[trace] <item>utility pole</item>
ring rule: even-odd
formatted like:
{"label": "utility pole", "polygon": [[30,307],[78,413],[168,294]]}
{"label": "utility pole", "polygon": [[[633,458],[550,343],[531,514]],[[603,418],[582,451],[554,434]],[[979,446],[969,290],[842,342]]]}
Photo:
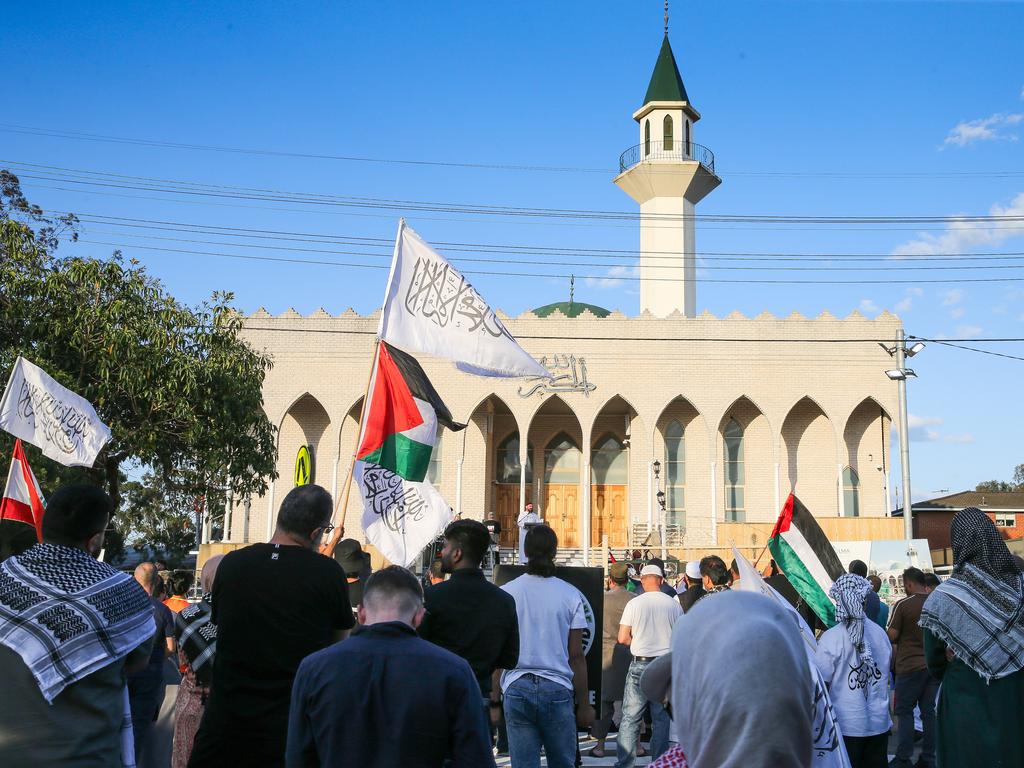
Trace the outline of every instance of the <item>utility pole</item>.
{"label": "utility pole", "polygon": [[909,438],[908,411],[906,381],[906,353],[904,331],[901,327],[897,332],[896,359],[898,369],[905,373],[897,380],[900,427],[901,479],[903,490],[903,503],[902,507],[905,538],[908,544],[908,553],[913,536],[912,517],[912,504]]}

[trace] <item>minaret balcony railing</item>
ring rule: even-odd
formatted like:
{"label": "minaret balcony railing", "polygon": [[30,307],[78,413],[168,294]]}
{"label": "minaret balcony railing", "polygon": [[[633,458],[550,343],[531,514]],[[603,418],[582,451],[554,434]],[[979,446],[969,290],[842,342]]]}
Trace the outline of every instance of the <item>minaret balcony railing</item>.
{"label": "minaret balcony railing", "polygon": [[715,162],[713,152],[705,146],[692,142],[674,140],[672,141],[649,141],[627,149],[620,157],[619,167],[620,173],[625,171],[643,162],[661,163],[698,162],[711,173],[715,174]]}

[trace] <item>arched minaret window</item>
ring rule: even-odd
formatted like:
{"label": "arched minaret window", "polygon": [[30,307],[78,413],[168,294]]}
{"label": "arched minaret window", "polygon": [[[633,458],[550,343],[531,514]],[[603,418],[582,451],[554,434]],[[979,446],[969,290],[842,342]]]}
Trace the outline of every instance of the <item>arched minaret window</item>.
{"label": "arched minaret window", "polygon": [[730,419],[724,430],[724,458],[725,502],[725,520],[729,522],[745,522],[745,471],[744,464],[743,427],[734,419]]}
{"label": "arched minaret window", "polygon": [[856,471],[851,467],[847,466],[843,471],[843,484],[844,516],[859,517],[859,477]]}
{"label": "arched minaret window", "polygon": [[644,155],[647,156],[650,154],[650,121],[649,119],[645,121],[644,136]]}
{"label": "arched minaret window", "polygon": [[691,148],[691,125],[689,120],[685,120],[685,146],[684,151],[687,157],[690,157],[692,153]]}
{"label": "arched minaret window", "polygon": [[665,115],[663,122],[663,149],[666,151],[672,151],[674,144],[674,127],[672,117],[669,115]]}

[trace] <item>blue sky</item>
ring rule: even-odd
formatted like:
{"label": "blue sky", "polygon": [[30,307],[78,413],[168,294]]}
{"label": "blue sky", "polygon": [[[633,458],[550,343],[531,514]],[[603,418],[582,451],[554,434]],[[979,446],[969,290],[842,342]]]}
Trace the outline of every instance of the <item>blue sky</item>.
{"label": "blue sky", "polygon": [[[639,140],[631,114],[640,105],[662,37],[661,3],[656,0],[610,2],[432,3],[31,3],[5,18],[0,57],[6,98],[0,129],[0,166],[29,163],[146,177],[330,195],[571,209],[635,212],[634,204],[611,183],[619,154]],[[1024,67],[1020,56],[1024,3],[721,2],[672,3],[671,39],[690,97],[702,116],[693,139],[712,148],[724,183],[700,205],[699,213],[882,216],[1024,213]],[[913,362],[920,378],[910,384],[915,498],[970,487],[982,479],[1007,478],[1020,461],[1020,384],[1024,363],[932,345]],[[73,252],[103,255],[116,243],[162,279],[182,299],[198,301],[216,289],[234,290],[241,309],[372,311],[383,291],[384,271],[250,261],[149,250],[142,246],[379,263],[382,259],[155,240],[152,236],[218,240],[228,239],[88,224]],[[698,290],[699,306],[716,314],[803,313],[897,310],[911,334],[928,337],[1024,337],[1024,282],[799,286],[703,284]],[[398,212],[179,195],[41,179],[19,166],[29,197],[49,209],[167,221],[355,237],[392,238]],[[1024,251],[1024,225],[950,230],[945,224],[878,226],[708,224],[698,229],[698,250],[727,252],[908,254]],[[406,218],[427,240],[582,248],[636,249],[639,229],[632,221],[560,221],[411,211]],[[360,162],[205,151],[72,139],[9,130],[11,124],[58,131],[301,153],[593,170],[534,171]],[[492,302],[513,313],[567,297],[566,280],[480,276],[474,283]],[[578,280],[576,298],[635,314],[639,302],[632,282]],[[1024,277],[1023,268],[970,272],[853,272],[843,278]],[[516,267],[507,270],[607,274],[603,267]],[[825,277],[823,273],[758,273],[758,277]],[[986,346],[1024,356],[1023,343]]]}

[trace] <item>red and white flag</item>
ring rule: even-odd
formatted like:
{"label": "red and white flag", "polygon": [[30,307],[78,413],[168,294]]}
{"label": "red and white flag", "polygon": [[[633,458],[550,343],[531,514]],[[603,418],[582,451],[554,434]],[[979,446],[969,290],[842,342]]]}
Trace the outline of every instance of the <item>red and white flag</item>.
{"label": "red and white flag", "polygon": [[36,529],[38,541],[42,541],[41,527],[45,506],[45,500],[28,462],[20,439],[15,442],[11,465],[5,489],[0,504],[0,520],[12,520],[22,522],[32,526]]}

